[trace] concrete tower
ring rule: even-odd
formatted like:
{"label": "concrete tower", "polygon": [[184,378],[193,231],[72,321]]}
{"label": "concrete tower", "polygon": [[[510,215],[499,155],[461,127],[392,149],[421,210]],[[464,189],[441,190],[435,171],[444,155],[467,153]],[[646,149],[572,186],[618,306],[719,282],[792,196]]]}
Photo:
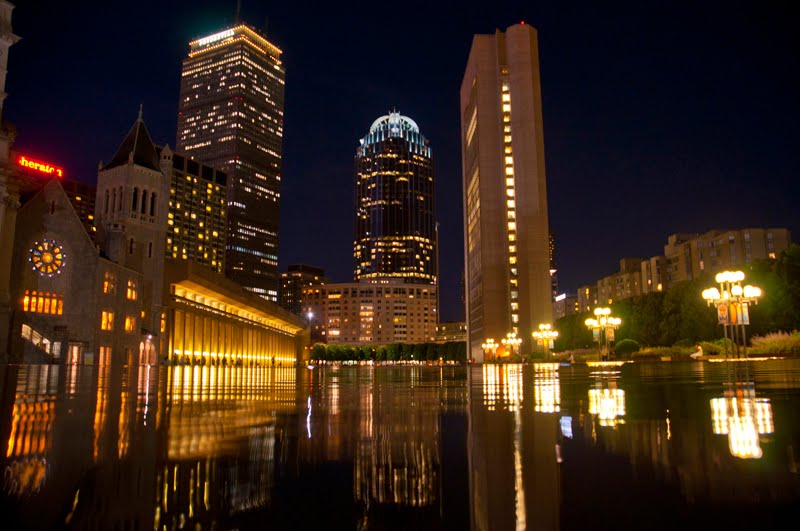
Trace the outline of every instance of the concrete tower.
{"label": "concrete tower", "polygon": [[477,360],[483,360],[484,353],[480,345],[489,337],[498,343],[509,333],[515,333],[522,340],[521,353],[531,353],[531,331],[538,329],[538,324],[552,322],[547,203],[537,31],[533,27],[521,23],[490,35],[478,35],[474,37],[460,92],[465,243],[466,312],[470,355]]}

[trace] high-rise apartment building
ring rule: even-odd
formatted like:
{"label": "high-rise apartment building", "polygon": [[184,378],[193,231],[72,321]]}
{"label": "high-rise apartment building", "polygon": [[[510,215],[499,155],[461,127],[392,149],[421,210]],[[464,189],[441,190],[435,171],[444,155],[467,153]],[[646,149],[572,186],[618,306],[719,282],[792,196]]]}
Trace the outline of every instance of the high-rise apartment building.
{"label": "high-rise apartment building", "polygon": [[167,235],[166,240],[166,255],[175,258],[189,260],[203,265],[218,273],[224,273],[226,226],[226,192],[227,174],[212,167],[201,163],[183,154],[173,152],[167,147],[157,148],[170,182],[170,192]]}
{"label": "high-rise apartment building", "polygon": [[481,345],[488,337],[499,343],[508,333],[515,333],[522,340],[521,353],[531,349],[531,332],[538,329],[538,324],[552,322],[548,219],[537,30],[521,22],[493,35],[475,35],[461,87],[462,156],[467,316],[470,356],[477,360],[484,360]]}
{"label": "high-rise apartment building", "polygon": [[279,305],[285,309],[297,315],[301,315],[302,311],[303,287],[326,284],[328,280],[323,269],[305,264],[292,264],[287,267],[287,271],[282,273],[280,278]]}
{"label": "high-rise apartment building", "polygon": [[228,175],[227,198],[228,211],[225,265],[225,274],[253,293],[277,302],[278,237],[285,72],[280,57],[282,52],[251,26],[239,24],[223,31],[192,41],[188,58],[184,59],[181,81],[177,135],[177,150],[223,171]]}
{"label": "high-rise apartment building", "polygon": [[375,120],[366,136],[361,139],[355,159],[355,212],[354,279],[400,278],[412,283],[437,284],[437,235],[435,215],[435,189],[433,160],[428,142],[413,120],[396,112],[392,112]]}

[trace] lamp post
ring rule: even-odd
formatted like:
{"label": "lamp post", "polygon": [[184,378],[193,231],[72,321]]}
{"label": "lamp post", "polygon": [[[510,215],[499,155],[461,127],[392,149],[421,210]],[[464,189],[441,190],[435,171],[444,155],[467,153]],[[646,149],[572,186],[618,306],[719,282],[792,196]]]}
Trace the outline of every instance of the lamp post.
{"label": "lamp post", "polygon": [[594,335],[600,349],[600,358],[602,361],[603,355],[603,349],[608,357],[609,343],[614,338],[614,330],[620,326],[622,322],[620,318],[611,316],[611,309],[599,307],[594,309],[595,318],[590,318],[585,321],[585,325],[592,330]]}
{"label": "lamp post", "polygon": [[542,344],[544,349],[544,356],[545,360],[549,359],[549,353],[550,343],[558,337],[558,331],[552,330],[551,324],[547,323],[538,324],[539,331],[532,331],[532,335],[538,344]]}
{"label": "lamp post", "polygon": [[742,349],[746,358],[746,335],[745,326],[749,324],[749,304],[758,304],[758,300],[762,293],[760,288],[749,285],[741,286],[745,276],[742,271],[723,271],[714,277],[720,288],[713,287],[703,290],[702,295],[708,306],[714,305],[717,310],[718,322],[723,325],[725,341],[725,353],[727,358],[728,325],[729,326],[732,344],[732,355],[739,356],[739,336],[741,337]]}
{"label": "lamp post", "polygon": [[502,344],[510,350],[512,358],[515,352],[515,348],[521,344],[521,338],[518,338],[516,332],[508,332],[506,337],[501,340]]}
{"label": "lamp post", "polygon": [[481,346],[484,351],[484,361],[486,361],[487,351],[491,353],[490,359],[494,360],[495,352],[499,346],[493,338],[488,338]]}

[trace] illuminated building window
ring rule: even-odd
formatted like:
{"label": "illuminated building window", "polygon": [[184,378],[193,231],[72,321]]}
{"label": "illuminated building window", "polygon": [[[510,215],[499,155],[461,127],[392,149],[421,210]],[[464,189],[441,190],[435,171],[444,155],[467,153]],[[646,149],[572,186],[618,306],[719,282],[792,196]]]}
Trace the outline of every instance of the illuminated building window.
{"label": "illuminated building window", "polygon": [[63,295],[54,293],[25,290],[22,302],[23,311],[33,313],[39,313],[53,315],[63,315]]}
{"label": "illuminated building window", "polygon": [[116,275],[110,272],[105,272],[104,276],[103,287],[103,294],[113,294],[115,290],[116,280]]}
{"label": "illuminated building window", "polygon": [[126,316],[125,321],[125,331],[129,333],[134,332],[136,325],[136,317],[134,316]]}
{"label": "illuminated building window", "polygon": [[508,230],[516,230],[516,223],[511,221],[509,222],[508,223]]}
{"label": "illuminated building window", "polygon": [[137,286],[134,280],[131,279],[127,281],[127,287],[126,298],[133,301],[137,300]]}
{"label": "illuminated building window", "polygon": [[101,313],[101,330],[108,331],[113,330],[114,324],[114,313],[110,311],[104,310]]}

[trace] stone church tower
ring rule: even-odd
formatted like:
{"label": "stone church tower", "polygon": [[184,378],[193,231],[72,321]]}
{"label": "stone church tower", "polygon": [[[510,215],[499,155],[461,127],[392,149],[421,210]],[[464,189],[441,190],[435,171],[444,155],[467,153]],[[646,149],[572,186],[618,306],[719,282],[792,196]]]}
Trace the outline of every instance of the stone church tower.
{"label": "stone church tower", "polygon": [[111,160],[99,168],[95,209],[95,224],[97,228],[97,242],[103,255],[112,261],[143,274],[143,285],[140,289],[143,299],[144,317],[141,322],[144,330],[153,334],[159,334],[161,312],[166,233],[169,204],[169,180],[162,171],[160,159],[142,118],[141,108],[138,118]]}

